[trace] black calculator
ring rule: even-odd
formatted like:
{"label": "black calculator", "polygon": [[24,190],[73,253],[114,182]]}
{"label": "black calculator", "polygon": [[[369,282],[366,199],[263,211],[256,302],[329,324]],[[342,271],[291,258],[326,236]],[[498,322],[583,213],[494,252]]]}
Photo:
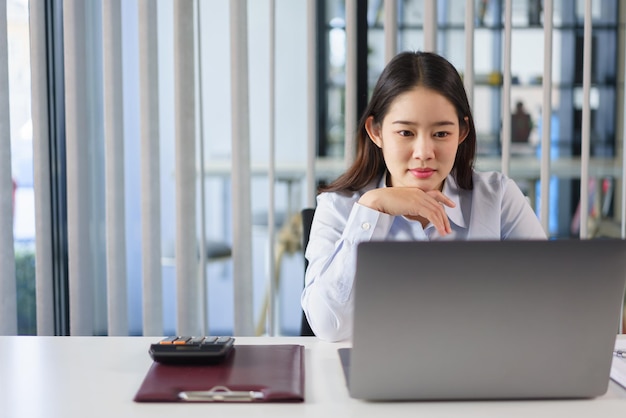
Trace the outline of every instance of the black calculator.
{"label": "black calculator", "polygon": [[169,337],[151,345],[149,351],[151,358],[156,362],[168,364],[216,364],[226,359],[233,350],[235,341],[234,337],[226,336],[209,336],[195,337],[177,336],[175,337]]}

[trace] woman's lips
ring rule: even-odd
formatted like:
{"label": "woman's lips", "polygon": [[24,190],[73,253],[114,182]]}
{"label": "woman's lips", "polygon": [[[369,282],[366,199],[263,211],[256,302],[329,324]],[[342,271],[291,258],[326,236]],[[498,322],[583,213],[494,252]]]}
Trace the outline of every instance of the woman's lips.
{"label": "woman's lips", "polygon": [[425,179],[429,178],[435,173],[435,169],[425,168],[422,168],[418,169],[413,169],[409,170],[416,178],[421,179]]}

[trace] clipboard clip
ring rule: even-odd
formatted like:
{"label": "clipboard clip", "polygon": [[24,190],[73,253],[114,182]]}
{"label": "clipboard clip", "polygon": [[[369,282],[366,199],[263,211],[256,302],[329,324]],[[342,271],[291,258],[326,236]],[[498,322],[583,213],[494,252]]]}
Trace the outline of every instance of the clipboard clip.
{"label": "clipboard clip", "polygon": [[248,402],[262,400],[264,397],[263,393],[259,391],[231,391],[227,386],[216,386],[206,391],[181,391],[178,395],[179,399],[190,402]]}

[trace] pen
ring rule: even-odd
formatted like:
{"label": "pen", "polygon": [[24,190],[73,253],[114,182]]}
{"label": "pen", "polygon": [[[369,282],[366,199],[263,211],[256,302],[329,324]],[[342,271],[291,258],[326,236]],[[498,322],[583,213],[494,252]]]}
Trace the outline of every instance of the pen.
{"label": "pen", "polygon": [[622,349],[618,349],[613,352],[614,356],[622,358],[626,358],[626,350]]}

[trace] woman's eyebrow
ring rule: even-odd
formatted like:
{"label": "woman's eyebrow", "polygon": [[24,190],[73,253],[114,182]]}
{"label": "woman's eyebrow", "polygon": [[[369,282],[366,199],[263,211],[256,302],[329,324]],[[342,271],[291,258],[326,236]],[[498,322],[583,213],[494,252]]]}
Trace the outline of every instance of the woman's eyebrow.
{"label": "woman's eyebrow", "polygon": [[401,120],[395,120],[397,121],[393,121],[392,124],[409,125],[417,125],[417,123],[409,121]]}
{"label": "woman's eyebrow", "polygon": [[[443,121],[438,121],[431,124],[429,125],[434,126],[454,126],[456,122],[447,120],[441,120]],[[413,126],[418,125],[416,122],[403,120],[397,120],[392,122],[392,124],[405,125],[409,125]]]}

